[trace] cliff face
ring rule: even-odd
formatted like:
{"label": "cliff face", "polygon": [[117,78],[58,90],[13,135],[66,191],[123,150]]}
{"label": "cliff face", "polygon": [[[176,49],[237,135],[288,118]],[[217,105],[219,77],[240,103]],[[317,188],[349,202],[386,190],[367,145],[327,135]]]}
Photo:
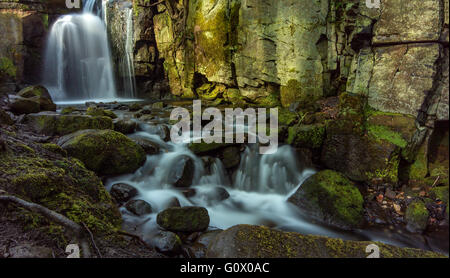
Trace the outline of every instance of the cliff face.
{"label": "cliff face", "polygon": [[65,6],[65,2],[56,0],[45,1],[37,0],[0,0],[0,32],[2,36],[0,43],[0,95],[13,92],[23,83],[34,84],[40,82],[43,60],[43,50],[45,47],[45,38],[50,24],[60,15],[70,11]]}

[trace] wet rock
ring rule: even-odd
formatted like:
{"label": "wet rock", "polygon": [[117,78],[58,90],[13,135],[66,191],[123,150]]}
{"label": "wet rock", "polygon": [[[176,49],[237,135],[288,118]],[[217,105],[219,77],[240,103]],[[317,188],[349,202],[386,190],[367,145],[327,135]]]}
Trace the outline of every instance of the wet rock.
{"label": "wet rock", "polygon": [[189,198],[195,196],[197,192],[196,189],[192,188],[189,188],[181,190],[181,193],[187,198]]}
{"label": "wet rock", "polygon": [[4,111],[4,110],[0,108],[0,125],[10,125],[14,124],[14,122],[11,118],[9,114]]}
{"label": "wet rock", "polygon": [[36,113],[40,111],[40,103],[38,99],[32,98],[25,98],[18,96],[10,95],[9,98],[9,107],[11,111],[15,114],[19,115],[20,114],[25,114]]}
{"label": "wet rock", "polygon": [[215,230],[211,231],[208,231],[203,233],[199,236],[196,239],[191,245],[187,246],[185,251],[191,259],[192,258],[204,258],[206,254],[209,243],[219,234],[223,231],[221,230]]}
{"label": "wet rock", "polygon": [[134,111],[138,111],[143,108],[142,104],[136,103],[134,103],[129,106],[129,111],[136,112]]}
{"label": "wet rock", "polygon": [[235,146],[230,146],[232,147],[227,147],[223,149],[221,156],[221,159],[224,165],[227,169],[233,168],[239,166],[240,162],[240,152],[239,148]]}
{"label": "wet rock", "polygon": [[216,187],[214,190],[214,194],[216,198],[214,198],[218,201],[222,201],[227,199],[231,196],[230,195],[227,190],[223,187]]}
{"label": "wet rock", "polygon": [[178,199],[179,198],[173,197],[167,202],[166,207],[166,208],[179,207],[181,207],[180,203]]}
{"label": "wet rock", "polygon": [[163,228],[170,231],[177,232],[192,232],[203,231],[207,229],[209,225],[210,220],[208,212],[205,208],[199,207],[183,207],[181,208],[170,208],[165,210],[161,212],[157,215],[157,223]]}
{"label": "wet rock", "polygon": [[66,135],[80,130],[91,129],[113,129],[113,124],[111,119],[107,117],[94,117],[83,115],[61,115],[50,112],[42,112],[35,114],[27,114],[24,119],[24,124],[28,125],[34,132],[47,135]]}
{"label": "wet rock", "polygon": [[156,143],[147,138],[143,137],[132,137],[132,140],[142,147],[146,154],[150,155],[154,155],[160,153],[160,146]]}
{"label": "wet rock", "polygon": [[124,134],[129,134],[134,133],[137,127],[137,123],[135,121],[131,120],[119,119],[117,119],[113,121],[115,131],[120,132]]}
{"label": "wet rock", "polygon": [[108,117],[112,119],[116,119],[117,117],[117,115],[113,112],[109,110],[106,110],[102,108],[92,107],[88,107],[86,114],[92,116],[101,116]]}
{"label": "wet rock", "polygon": [[180,188],[189,187],[192,183],[194,175],[195,167],[193,160],[189,157],[187,156],[183,156],[178,159],[178,160],[175,165],[174,164],[173,170],[171,173],[170,181],[174,184],[175,187],[182,187]]}
{"label": "wet rock", "polygon": [[138,193],[137,189],[130,185],[123,183],[118,183],[113,185],[112,186],[110,192],[111,196],[119,203],[124,203],[135,197]]}
{"label": "wet rock", "polygon": [[58,140],[58,144],[72,156],[81,160],[89,169],[101,174],[114,174],[118,175],[133,172],[143,165],[146,159],[145,153],[142,147],[137,144],[132,140],[124,135],[115,131],[109,130],[83,130],[62,137]]}
{"label": "wet rock", "polygon": [[407,230],[414,233],[419,233],[423,232],[426,228],[428,220],[429,214],[424,202],[420,201],[413,201],[413,202],[409,204],[406,210],[405,217],[405,218],[407,225]]}
{"label": "wet rock", "polygon": [[152,242],[156,250],[159,252],[170,256],[175,255],[180,253],[181,251],[182,242],[178,235],[172,232],[168,231],[160,231],[152,238]]}
{"label": "wet rock", "polygon": [[410,258],[433,257],[444,257],[444,255],[438,253],[417,249],[397,247],[377,242],[349,241],[321,236],[305,235],[292,232],[284,232],[262,226],[241,225],[237,225],[217,234],[209,244],[206,254],[207,258],[367,258],[366,247],[373,243],[380,247],[380,257],[385,258]]}
{"label": "wet rock", "polygon": [[213,157],[208,156],[205,156],[201,157],[205,171],[206,176],[207,175],[211,175],[212,174],[211,167],[214,164],[215,160]]}
{"label": "wet rock", "polygon": [[359,227],[362,223],[364,214],[363,203],[363,198],[357,187],[349,180],[340,173],[329,170],[325,170],[317,173],[306,180],[302,185],[288,200],[290,202],[309,213],[310,215],[327,223],[348,229]]}
{"label": "wet rock", "polygon": [[48,91],[45,87],[38,85],[34,85],[36,86],[30,86],[23,89],[16,94],[19,96],[25,98],[37,100],[40,104],[40,111],[56,111],[56,106],[53,102],[51,97]]}
{"label": "wet rock", "polygon": [[138,216],[141,216],[152,213],[152,208],[150,204],[143,200],[131,200],[126,203],[125,206],[127,210]]}

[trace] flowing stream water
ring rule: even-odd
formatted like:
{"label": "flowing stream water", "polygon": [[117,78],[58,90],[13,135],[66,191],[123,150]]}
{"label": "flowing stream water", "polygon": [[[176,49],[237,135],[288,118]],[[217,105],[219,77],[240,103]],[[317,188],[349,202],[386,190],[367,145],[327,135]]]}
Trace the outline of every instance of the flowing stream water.
{"label": "flowing stream water", "polygon": [[[199,206],[207,208],[210,218],[210,229],[226,229],[238,224],[245,224],[264,225],[286,231],[293,231],[305,234],[321,235],[351,240],[369,240],[378,241],[403,247],[413,247],[427,249],[431,249],[423,237],[410,234],[403,230],[388,228],[365,229],[350,231],[346,231],[322,224],[315,221],[304,214],[287,200],[315,170],[305,167],[298,159],[294,149],[288,145],[280,146],[275,154],[259,155],[257,144],[248,144],[242,153],[240,165],[233,175],[229,174],[220,159],[215,158],[211,165],[210,170],[206,169],[202,158],[191,152],[187,143],[178,143],[166,142],[161,139],[162,130],[160,125],[138,121],[139,127],[137,132],[128,136],[145,138],[159,145],[162,150],[160,154],[147,156],[147,162],[134,173],[110,178],[105,183],[109,191],[114,183],[126,183],[135,187],[139,193],[135,199],[146,200],[152,207],[152,213],[148,215],[137,217],[122,206],[121,212],[127,226],[134,228],[136,233],[141,234],[147,242],[152,242],[152,238],[158,233],[159,228],[156,222],[156,215],[167,207],[174,198],[178,199],[181,206]],[[172,171],[176,171],[180,160],[187,156],[194,161],[194,176],[191,188],[195,188],[195,195],[187,197],[178,189],[174,185],[170,178]],[[221,195],[224,191],[220,189],[225,189],[229,194],[229,198],[222,200]],[[158,119],[162,122],[168,119]]]}

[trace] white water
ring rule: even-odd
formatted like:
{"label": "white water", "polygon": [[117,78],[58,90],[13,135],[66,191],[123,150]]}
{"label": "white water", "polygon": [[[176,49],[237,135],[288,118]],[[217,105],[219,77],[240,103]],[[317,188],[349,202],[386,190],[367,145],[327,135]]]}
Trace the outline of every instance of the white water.
{"label": "white water", "polygon": [[[141,217],[136,217],[123,208],[121,210],[125,221],[128,225],[135,226],[150,242],[152,237],[157,231],[156,217],[157,213],[165,209],[172,198],[176,197],[182,206],[201,206],[207,208],[210,218],[210,227],[225,229],[238,224],[245,224],[266,225],[285,230],[300,232],[304,234],[317,234],[351,239],[356,237],[343,234],[323,226],[314,224],[303,216],[296,207],[287,202],[288,197],[311,175],[316,172],[312,169],[305,168],[298,164],[294,150],[289,146],[280,146],[276,154],[266,155],[260,155],[256,144],[246,148],[241,158],[241,162],[234,181],[230,181],[222,162],[216,158],[211,167],[211,173],[208,175],[201,158],[197,157],[188,149],[186,144],[177,144],[162,141],[158,135],[158,130],[153,126],[141,123],[140,127],[143,131],[130,135],[148,138],[159,145],[163,151],[157,155],[148,156],[145,165],[132,174],[125,175],[109,179],[106,184],[109,190],[114,183],[127,183],[138,189],[139,195],[135,198],[144,200],[151,204],[154,213]],[[192,188],[196,189],[196,194],[188,199],[177,189],[171,183],[168,177],[183,156],[189,156],[194,162],[195,168]],[[219,202],[217,187],[224,187],[231,196],[227,199]]]}
{"label": "white water", "polygon": [[134,56],[133,27],[133,12],[131,4],[129,7],[125,7],[125,11],[124,11],[126,22],[126,28],[125,51],[125,55],[122,59],[120,63],[120,68],[121,74],[123,81],[123,91],[122,96],[130,98],[136,98],[136,87],[134,67]]}
{"label": "white water", "polygon": [[[45,59],[44,78],[43,83],[48,89],[53,99],[57,101],[66,100],[87,100],[95,98],[100,99],[111,99],[116,97],[116,90],[113,76],[108,43],[105,26],[99,17],[86,11],[82,14],[75,14],[65,15],[59,18],[54,24],[51,29],[47,44]],[[85,4],[90,5],[91,1]]]}

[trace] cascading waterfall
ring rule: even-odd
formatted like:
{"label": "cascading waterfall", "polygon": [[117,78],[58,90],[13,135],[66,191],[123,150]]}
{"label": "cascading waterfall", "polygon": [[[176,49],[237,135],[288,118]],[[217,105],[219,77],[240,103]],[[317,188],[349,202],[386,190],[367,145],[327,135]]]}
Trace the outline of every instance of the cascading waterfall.
{"label": "cascading waterfall", "polygon": [[136,98],[136,87],[134,67],[134,57],[133,27],[133,11],[131,6],[125,8],[126,29],[125,50],[125,55],[122,59],[120,66],[121,75],[123,79],[123,96],[130,98]]}
{"label": "cascading waterfall", "polygon": [[52,97],[56,101],[66,101],[96,99],[114,99],[117,97],[106,30],[105,25],[99,17],[93,14],[95,10],[99,13],[95,0],[89,0],[85,2],[83,14],[75,14],[65,15],[59,18],[54,24],[49,34],[45,56],[43,84],[47,87]]}

